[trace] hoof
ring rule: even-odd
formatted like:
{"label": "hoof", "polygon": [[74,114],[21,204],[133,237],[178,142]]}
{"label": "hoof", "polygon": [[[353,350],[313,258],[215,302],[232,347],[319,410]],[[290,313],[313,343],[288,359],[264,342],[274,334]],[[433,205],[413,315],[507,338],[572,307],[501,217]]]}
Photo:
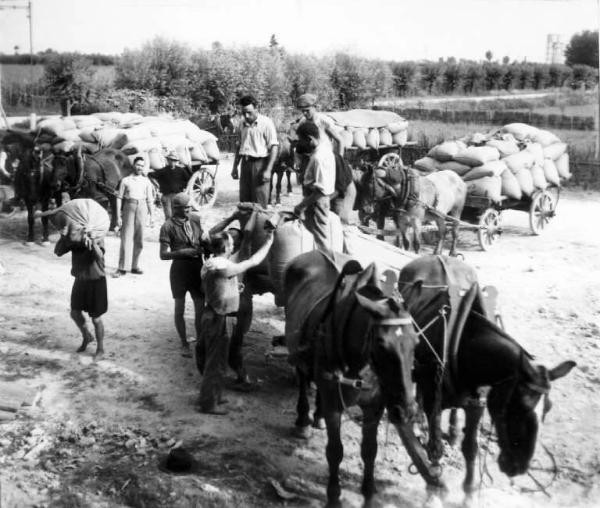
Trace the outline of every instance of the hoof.
{"label": "hoof", "polygon": [[41,242],[41,245],[44,246],[48,246],[50,245],[50,241],[49,240],[45,240]]}
{"label": "hoof", "polygon": [[311,426],[316,429],[322,430],[326,429],[326,425],[325,420],[324,418],[316,418]]}
{"label": "hoof", "polygon": [[24,245],[31,246],[35,245],[35,242],[32,240],[28,240],[24,243],[26,244]]}
{"label": "hoof", "polygon": [[297,426],[295,426],[293,430],[293,436],[299,439],[303,439],[306,440],[310,439],[311,435],[312,432],[310,427],[308,426],[303,427]]}

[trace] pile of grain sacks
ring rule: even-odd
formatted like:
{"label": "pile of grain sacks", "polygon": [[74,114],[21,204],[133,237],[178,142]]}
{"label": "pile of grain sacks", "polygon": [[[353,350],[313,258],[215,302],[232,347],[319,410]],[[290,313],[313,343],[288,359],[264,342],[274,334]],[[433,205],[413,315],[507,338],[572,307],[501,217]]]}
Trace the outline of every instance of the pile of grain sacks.
{"label": "pile of grain sacks", "polygon": [[408,121],[404,120],[388,124],[384,127],[376,128],[354,127],[348,126],[340,128],[339,133],[344,142],[345,148],[354,147],[361,149],[371,148],[376,149],[387,146],[394,145],[398,145],[402,146],[406,144],[407,138]]}
{"label": "pile of grain sacks", "polygon": [[182,164],[190,165],[192,161],[207,162],[219,159],[220,155],[215,136],[208,132],[200,129],[188,120],[176,120],[169,117],[144,117],[135,113],[108,112],[68,117],[55,117],[44,119],[38,122],[36,129],[39,134],[38,141],[56,153],[67,152],[80,148],[89,153],[93,153],[102,148],[114,148],[122,151],[132,159],[142,156],[146,162],[147,169],[160,169],[166,165],[165,155],[173,151],[177,153]]}
{"label": "pile of grain sacks", "polygon": [[432,148],[424,158],[417,160],[414,164],[415,168],[426,173],[442,170],[451,170],[459,174],[468,185],[468,194],[487,197],[497,202],[504,196],[517,200],[530,196],[538,189],[542,190],[550,186],[561,186],[561,181],[570,178],[569,157],[566,144],[551,132],[521,123],[507,124],[497,131],[488,135],[476,134],[460,140],[444,142]]}

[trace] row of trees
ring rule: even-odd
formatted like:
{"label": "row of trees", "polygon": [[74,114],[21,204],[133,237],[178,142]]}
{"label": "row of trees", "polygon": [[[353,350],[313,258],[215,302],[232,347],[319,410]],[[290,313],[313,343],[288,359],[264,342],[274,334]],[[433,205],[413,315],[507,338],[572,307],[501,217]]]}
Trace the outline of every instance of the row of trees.
{"label": "row of trees", "polygon": [[93,60],[89,56],[46,52],[44,83],[47,93],[62,100],[64,114],[70,111],[70,105],[78,103],[81,112],[103,109],[122,109],[173,110],[187,115],[203,109],[213,112],[222,112],[235,103],[241,94],[250,93],[256,96],[264,107],[292,106],[300,94],[310,91],[317,94],[321,105],[326,108],[344,108],[373,104],[376,98],[395,96],[417,96],[429,94],[475,94],[497,90],[556,88],[566,86],[577,89],[594,87],[598,80],[598,70],[583,64],[571,65],[510,62],[506,56],[501,62],[494,61],[490,51],[483,62],[449,59],[436,62],[390,62],[363,58],[343,53],[322,57],[287,53],[272,35],[269,47],[226,48],[215,42],[210,50],[193,50],[175,41],[156,38],[135,50],[126,50],[116,59],[114,83],[100,83],[94,79]]}

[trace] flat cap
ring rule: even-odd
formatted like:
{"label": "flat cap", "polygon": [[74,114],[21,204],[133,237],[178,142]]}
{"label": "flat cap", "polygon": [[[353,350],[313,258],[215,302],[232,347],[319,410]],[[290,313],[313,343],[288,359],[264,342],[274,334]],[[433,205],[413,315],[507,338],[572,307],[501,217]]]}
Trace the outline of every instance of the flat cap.
{"label": "flat cap", "polygon": [[311,107],[316,105],[317,99],[316,95],[308,93],[307,93],[300,96],[297,101],[297,107],[300,108],[307,107]]}
{"label": "flat cap", "polygon": [[184,206],[188,205],[191,199],[189,195],[188,194],[184,192],[180,192],[173,197],[172,201],[172,205],[175,206]]}

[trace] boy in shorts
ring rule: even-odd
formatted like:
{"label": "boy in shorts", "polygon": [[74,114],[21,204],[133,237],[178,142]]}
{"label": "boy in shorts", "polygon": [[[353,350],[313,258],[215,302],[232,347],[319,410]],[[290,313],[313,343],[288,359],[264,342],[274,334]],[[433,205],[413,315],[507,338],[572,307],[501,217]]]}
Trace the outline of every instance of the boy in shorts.
{"label": "boy in shorts", "polygon": [[106,313],[108,306],[106,276],[105,278],[104,246],[103,239],[93,239],[86,236],[81,240],[74,241],[72,237],[62,235],[54,249],[56,256],[62,256],[71,250],[72,256],[72,266],[71,273],[75,278],[71,295],[71,306],[70,315],[82,334],[83,341],[76,352],[84,352],[89,344],[94,342],[94,336],[88,327],[83,312],[88,314],[93,324],[97,346],[94,358],[99,361],[104,355],[104,327],[101,316]]}

